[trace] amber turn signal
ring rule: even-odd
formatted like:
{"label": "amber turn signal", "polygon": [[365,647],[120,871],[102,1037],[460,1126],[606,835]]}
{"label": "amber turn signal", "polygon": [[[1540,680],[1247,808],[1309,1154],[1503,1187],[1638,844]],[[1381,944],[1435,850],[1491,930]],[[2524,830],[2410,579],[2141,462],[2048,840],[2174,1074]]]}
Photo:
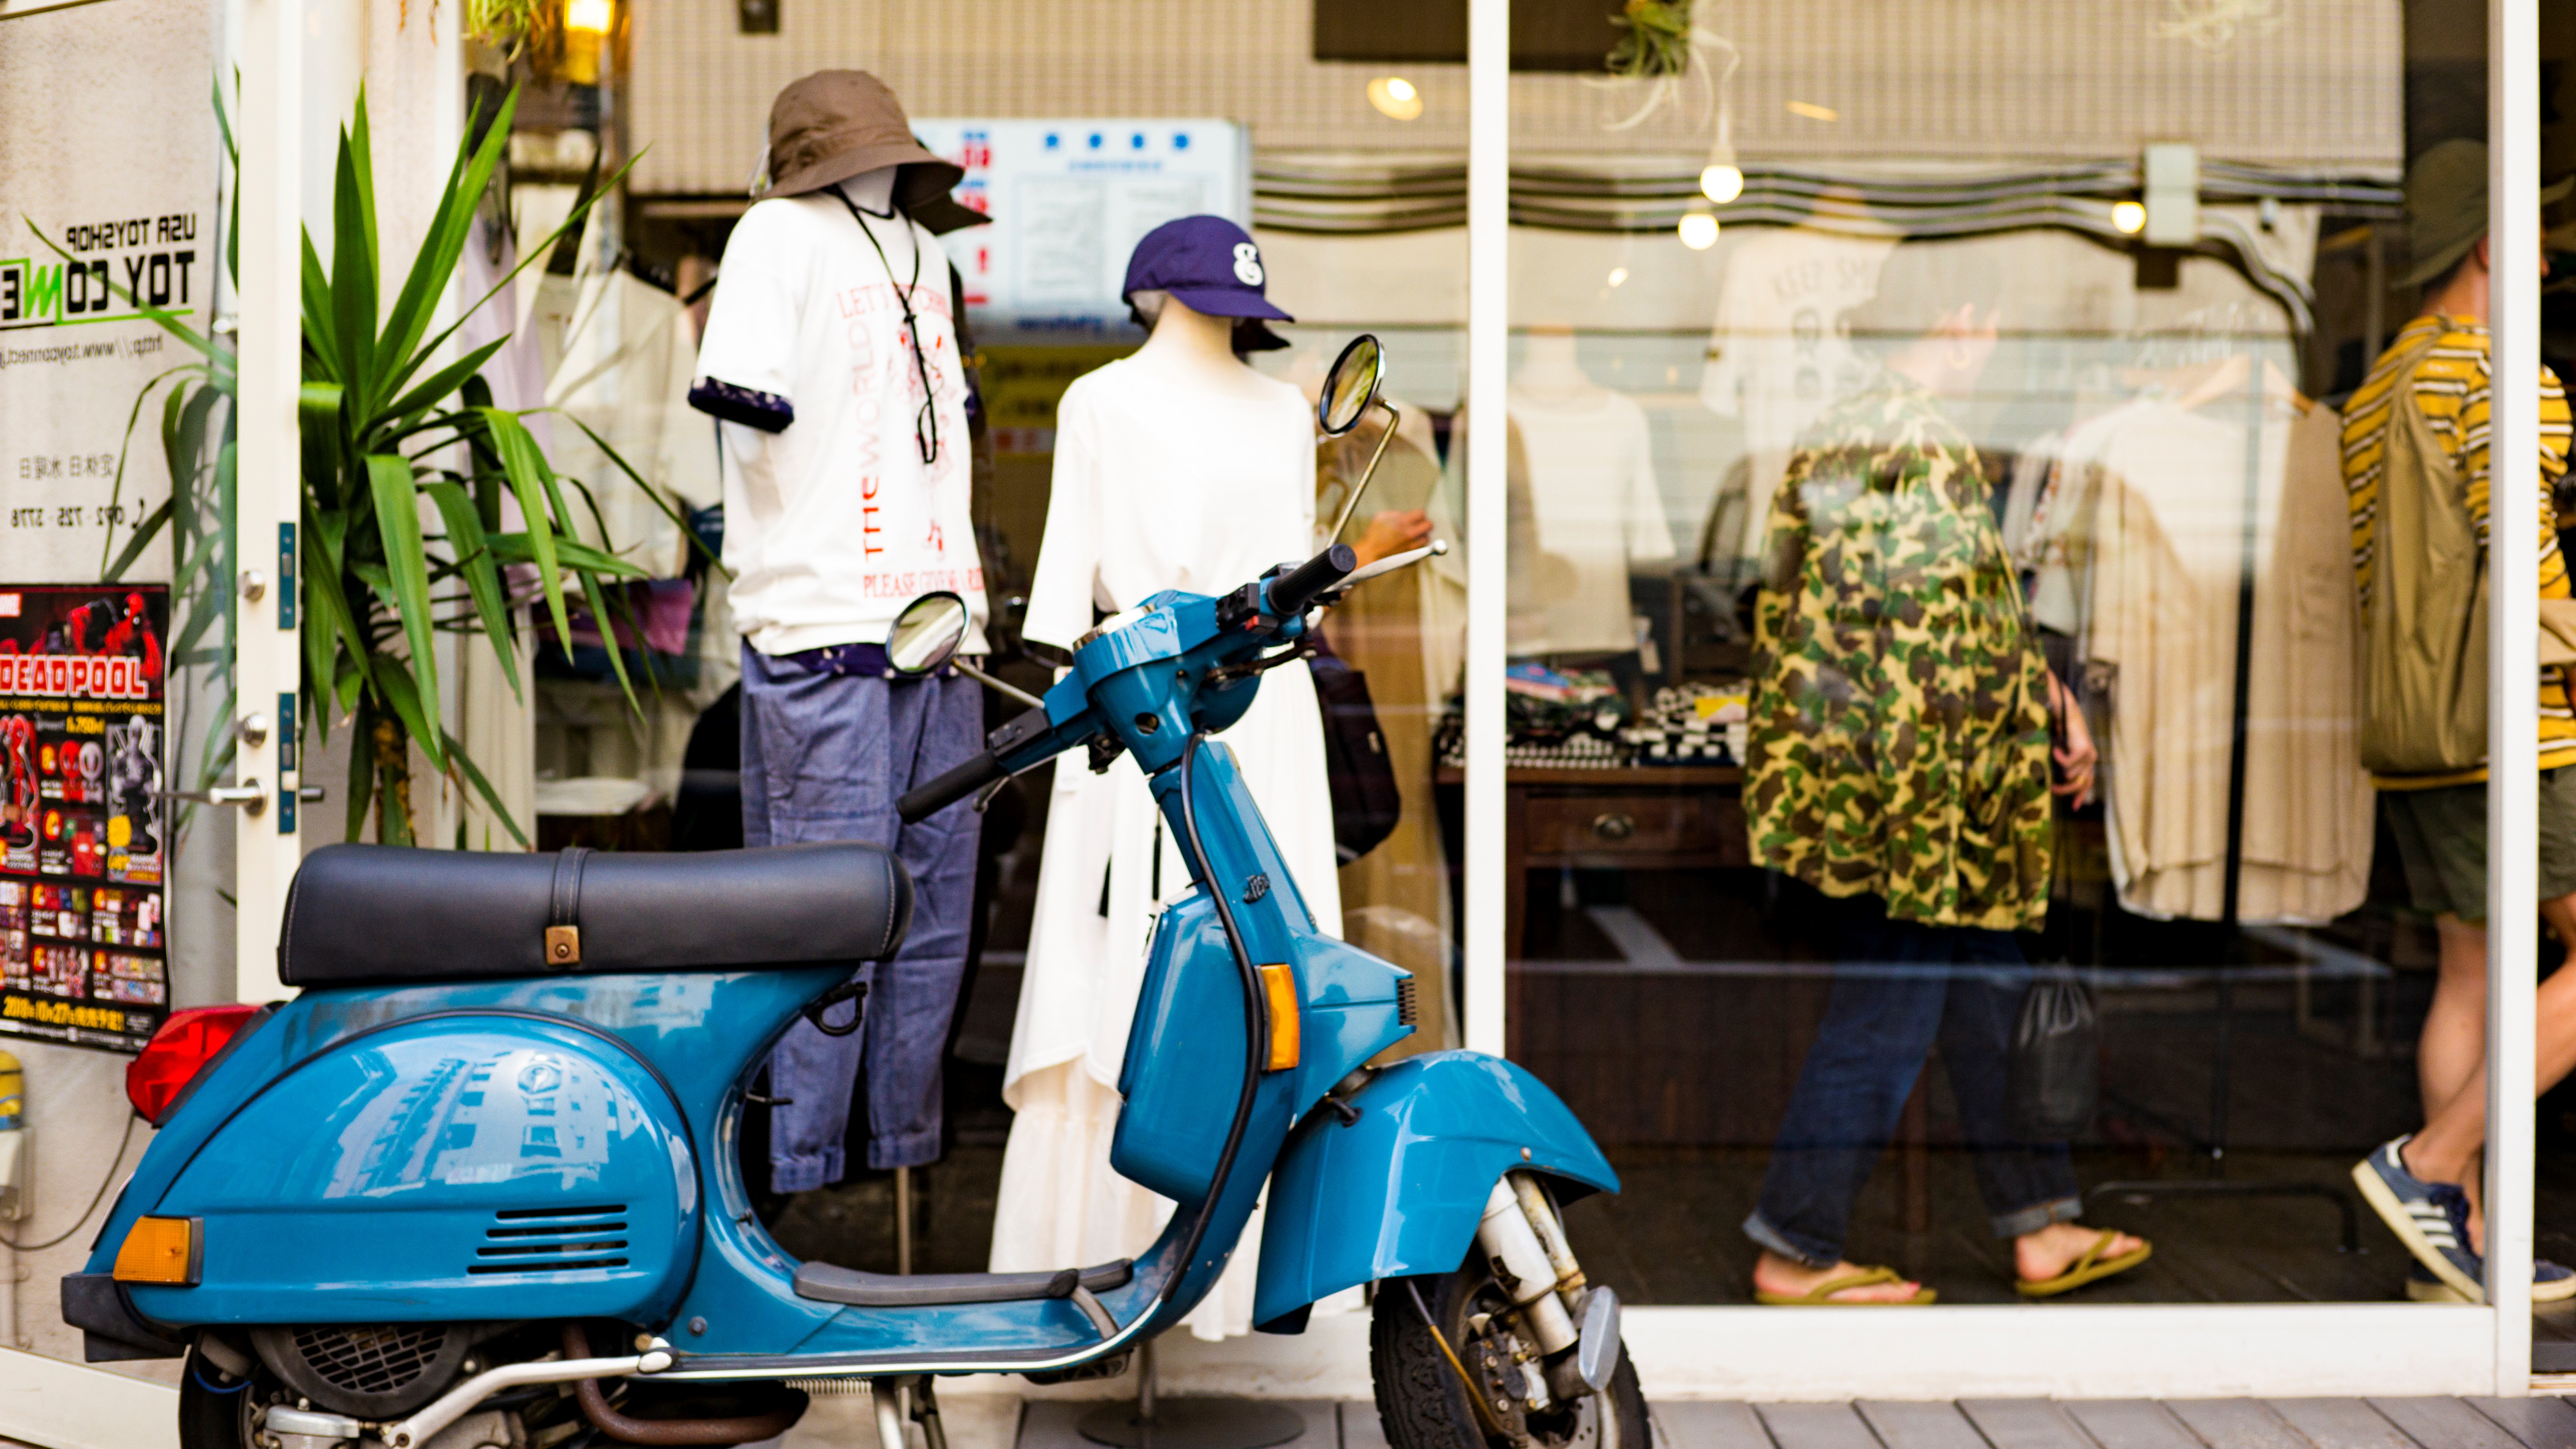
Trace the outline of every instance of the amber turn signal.
{"label": "amber turn signal", "polygon": [[114,1281],[191,1287],[199,1281],[202,1251],[201,1219],[145,1216],[138,1219],[121,1246],[112,1272]]}
{"label": "amber turn signal", "polygon": [[1259,967],[1270,1019],[1269,1050],[1264,1070],[1279,1071],[1295,1068],[1301,1059],[1299,996],[1292,967],[1285,964],[1270,964]]}

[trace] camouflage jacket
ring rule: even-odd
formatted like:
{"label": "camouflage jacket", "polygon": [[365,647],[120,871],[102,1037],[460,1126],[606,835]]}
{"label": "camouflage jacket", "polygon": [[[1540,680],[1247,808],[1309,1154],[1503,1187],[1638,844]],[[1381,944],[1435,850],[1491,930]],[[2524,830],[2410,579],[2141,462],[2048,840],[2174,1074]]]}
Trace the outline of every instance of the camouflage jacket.
{"label": "camouflage jacket", "polygon": [[1878,894],[1893,918],[1935,925],[2035,930],[2045,918],[2052,824],[2045,666],[2030,632],[1972,445],[1921,387],[1894,374],[1821,416],[1790,461],[1768,518],[1763,586],[1757,607],[1746,802],[1755,859],[1837,897]]}

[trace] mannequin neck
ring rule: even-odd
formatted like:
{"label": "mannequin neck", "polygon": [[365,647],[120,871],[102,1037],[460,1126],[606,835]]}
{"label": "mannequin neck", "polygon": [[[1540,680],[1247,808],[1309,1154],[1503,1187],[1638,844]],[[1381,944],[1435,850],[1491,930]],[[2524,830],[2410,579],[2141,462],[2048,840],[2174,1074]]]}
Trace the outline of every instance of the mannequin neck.
{"label": "mannequin neck", "polygon": [[1199,313],[1176,298],[1167,298],[1140,355],[1212,375],[1240,373],[1247,370],[1232,350],[1234,319]]}
{"label": "mannequin neck", "polygon": [[866,172],[838,183],[838,189],[856,206],[876,216],[890,218],[894,214],[893,195],[900,167],[889,166]]}
{"label": "mannequin neck", "polygon": [[1523,364],[1511,379],[1514,386],[1529,394],[1562,402],[1595,391],[1596,387],[1580,367],[1576,355],[1575,338],[1571,332],[1533,331],[1526,337]]}

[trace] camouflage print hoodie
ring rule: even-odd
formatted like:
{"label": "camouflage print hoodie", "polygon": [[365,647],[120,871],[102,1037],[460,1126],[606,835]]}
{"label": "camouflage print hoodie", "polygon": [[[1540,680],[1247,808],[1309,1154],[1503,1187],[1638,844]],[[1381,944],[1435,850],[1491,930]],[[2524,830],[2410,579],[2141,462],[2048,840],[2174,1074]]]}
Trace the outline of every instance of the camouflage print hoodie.
{"label": "camouflage print hoodie", "polygon": [[1893,374],[1819,418],[1790,462],[1767,521],[1764,584],[1757,607],[1746,797],[1754,858],[1836,897],[1878,894],[1892,918],[1945,926],[2036,930],[2045,918],[2052,824],[2045,664],[2030,633],[1972,445],[1917,383]]}

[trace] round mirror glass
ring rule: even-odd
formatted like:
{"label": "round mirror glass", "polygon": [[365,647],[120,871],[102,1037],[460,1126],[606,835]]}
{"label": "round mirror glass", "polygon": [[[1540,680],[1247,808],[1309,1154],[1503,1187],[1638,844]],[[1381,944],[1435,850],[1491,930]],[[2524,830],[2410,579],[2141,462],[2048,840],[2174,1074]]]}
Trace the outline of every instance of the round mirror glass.
{"label": "round mirror glass", "polygon": [[1353,430],[1374,400],[1381,382],[1384,359],[1383,347],[1373,334],[1362,334],[1346,346],[1328,373],[1317,403],[1317,421],[1323,433],[1337,438]]}
{"label": "round mirror glass", "polygon": [[886,647],[890,668],[899,675],[924,675],[946,664],[964,641],[970,618],[968,607],[959,594],[943,591],[920,596],[903,609],[891,627]]}

